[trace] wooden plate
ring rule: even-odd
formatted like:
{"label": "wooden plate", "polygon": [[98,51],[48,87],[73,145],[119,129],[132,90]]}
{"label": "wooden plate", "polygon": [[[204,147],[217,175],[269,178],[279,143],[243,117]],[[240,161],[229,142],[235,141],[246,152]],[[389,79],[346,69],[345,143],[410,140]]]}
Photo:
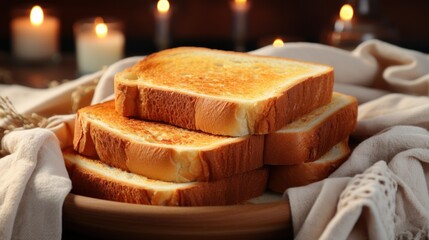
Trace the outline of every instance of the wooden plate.
{"label": "wooden plate", "polygon": [[123,203],[92,198],[73,194],[69,194],[66,198],[63,208],[63,223],[65,232],[87,236],[91,238],[113,239],[205,239],[284,239],[291,235],[290,207],[287,201],[280,201],[269,203],[235,205],[231,206],[196,207],[175,207],[153,206]]}

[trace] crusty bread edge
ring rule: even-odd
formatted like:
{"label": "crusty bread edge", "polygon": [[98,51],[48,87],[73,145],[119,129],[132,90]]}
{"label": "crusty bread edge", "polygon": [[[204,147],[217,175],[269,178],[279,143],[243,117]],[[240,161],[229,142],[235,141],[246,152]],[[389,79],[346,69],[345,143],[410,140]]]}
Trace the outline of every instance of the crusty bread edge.
{"label": "crusty bread edge", "polygon": [[249,111],[247,114],[247,119],[251,134],[266,134],[271,133],[280,129],[287,124],[292,122],[319,107],[325,105],[331,101],[333,91],[334,75],[333,69],[329,68],[327,71],[307,78],[295,85],[287,89],[285,89],[283,93],[268,100],[264,103],[252,107],[257,109],[256,115],[252,115]]}
{"label": "crusty bread edge", "polygon": [[90,134],[90,124],[81,117],[81,113],[78,111],[76,114],[76,118],[75,122],[73,138],[73,146],[76,151],[80,153],[93,158],[98,156],[96,151],[94,143]]}
{"label": "crusty bread edge", "polygon": [[[96,198],[131,203],[157,205],[180,206],[204,206],[223,205],[238,204],[248,199],[262,195],[266,188],[268,173],[268,168],[262,168],[245,173],[236,175],[211,182],[196,182],[187,184],[182,188],[183,184],[170,190],[158,190],[154,189],[149,186],[139,185],[116,179],[112,176],[101,175],[90,170],[81,165],[69,159],[84,158],[76,153],[66,150],[64,155],[66,166],[73,184],[72,192],[78,194]],[[172,185],[180,185],[175,183],[169,183]]]}
{"label": "crusty bread edge", "polygon": [[333,147],[337,143],[351,134],[355,130],[357,122],[357,101],[355,97],[351,96],[346,96],[351,100],[348,104],[334,112],[329,116],[314,127],[304,132],[276,132],[266,135],[265,135],[264,158],[264,163],[270,165],[292,165],[301,163],[314,161],[323,155]]}
{"label": "crusty bread edge", "polygon": [[159,180],[175,182],[209,181],[230,176],[259,168],[263,166],[263,152],[264,140],[263,136],[250,136],[237,138],[232,141],[223,141],[211,147],[185,149],[181,148],[178,149],[173,146],[166,146],[134,141],[134,140],[108,129],[92,120],[85,113],[83,108],[77,115],[75,132],[74,149],[81,154],[91,157],[96,157],[107,164],[120,169],[142,175]]}
{"label": "crusty bread edge", "polygon": [[326,178],[338,168],[342,163],[346,161],[350,153],[350,149],[348,145],[348,139],[342,141],[338,144],[341,150],[341,154],[338,155],[334,158],[327,161],[320,162],[318,161],[310,162],[287,166],[285,165],[270,166],[270,171],[268,183],[268,188],[273,191],[279,193],[283,193],[287,188],[303,186],[311,183],[319,181]]}
{"label": "crusty bread edge", "polygon": [[255,103],[243,102],[242,103],[210,97],[190,94],[171,90],[121,82],[121,75],[126,74],[129,69],[115,75],[115,109],[124,116],[135,117],[168,123],[188,129],[199,130],[209,133],[232,136],[242,136],[252,134],[264,134],[272,132],[297,119],[301,116],[329,102],[332,96],[334,72],[332,68],[328,68],[325,72],[303,79],[297,84],[286,89],[272,98],[261,100]]}

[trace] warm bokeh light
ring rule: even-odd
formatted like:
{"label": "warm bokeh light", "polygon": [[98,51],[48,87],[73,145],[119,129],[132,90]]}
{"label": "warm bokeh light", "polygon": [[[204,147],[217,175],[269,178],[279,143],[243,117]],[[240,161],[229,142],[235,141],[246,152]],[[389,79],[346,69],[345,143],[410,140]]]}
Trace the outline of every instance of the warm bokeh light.
{"label": "warm bokeh light", "polygon": [[278,38],[276,38],[273,42],[273,46],[276,47],[283,47],[284,45],[284,41],[282,39]]}
{"label": "warm bokeh light", "polygon": [[95,20],[95,32],[97,36],[97,37],[102,38],[106,37],[106,36],[108,32],[108,28],[106,24],[105,24],[103,19],[99,17],[98,16]]}
{"label": "warm bokeh light", "polygon": [[33,7],[30,13],[30,21],[33,26],[38,26],[42,24],[44,19],[44,16],[42,8],[39,6],[37,5]]}
{"label": "warm bokeh light", "polygon": [[157,4],[157,8],[158,12],[165,13],[169,11],[170,5],[168,1],[169,0],[159,0]]}
{"label": "warm bokeh light", "polygon": [[246,4],[247,0],[235,0],[235,3],[240,5],[245,4]]}
{"label": "warm bokeh light", "polygon": [[345,6],[344,4],[340,10],[340,16],[341,20],[344,20],[348,21],[352,19],[353,17],[354,11],[351,5],[349,4],[345,4]]}

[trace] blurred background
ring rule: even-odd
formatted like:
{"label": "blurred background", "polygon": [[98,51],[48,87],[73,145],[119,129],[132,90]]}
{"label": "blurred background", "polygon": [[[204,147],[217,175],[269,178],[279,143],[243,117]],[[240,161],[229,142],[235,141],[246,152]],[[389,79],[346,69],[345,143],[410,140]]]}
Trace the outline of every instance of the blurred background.
{"label": "blurred background", "polygon": [[[187,45],[198,46],[229,50],[250,51],[272,43],[276,37],[286,42],[302,41],[323,43],[350,49],[363,39],[378,38],[400,46],[424,52],[429,52],[429,37],[428,24],[429,0],[366,0],[362,1],[316,0],[251,0],[245,1],[247,5],[244,11],[234,7],[235,2],[231,0],[170,0],[166,27],[160,27],[156,0],[131,0],[113,1],[69,0],[56,1],[52,0],[39,1],[23,0],[19,1],[0,1],[0,81],[6,81],[7,76],[1,77],[1,70],[9,72],[13,81],[44,88],[47,83],[27,83],[25,71],[36,72],[42,69],[45,73],[44,78],[74,78],[79,75],[76,65],[76,43],[73,25],[82,19],[95,17],[114,18],[120,21],[125,39],[123,57],[148,54],[163,48]],[[39,5],[59,20],[58,55],[51,64],[35,64],[17,60],[13,55],[11,22],[17,9],[30,9],[35,4]],[[340,11],[344,4],[350,4],[354,10],[352,22],[354,31],[365,31],[371,33],[346,36],[350,41],[343,46],[337,35],[334,40],[330,39],[331,33],[337,31],[345,31],[343,26],[336,23],[340,17]],[[167,28],[168,45],[159,43],[156,35],[163,31],[159,28]],[[15,73],[17,69],[25,73]],[[56,74],[48,75],[49,70]],[[63,75],[57,73],[62,71]]]}

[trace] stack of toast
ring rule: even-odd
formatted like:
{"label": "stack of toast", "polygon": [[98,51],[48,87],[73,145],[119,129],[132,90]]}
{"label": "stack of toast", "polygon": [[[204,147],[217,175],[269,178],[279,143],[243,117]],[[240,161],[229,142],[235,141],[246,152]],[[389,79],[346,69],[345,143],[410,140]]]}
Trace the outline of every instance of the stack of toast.
{"label": "stack of toast", "polygon": [[357,100],[353,97],[333,92],[333,69],[328,66],[278,58],[191,47],[182,47],[166,50],[153,54],[115,76],[115,100],[83,108],[77,112],[74,139],[74,150],[65,151],[64,156],[75,193],[98,198],[125,202],[158,205],[191,206],[236,204],[261,195],[268,189],[281,193],[287,188],[307,184],[324,178],[345,161],[350,151],[348,147],[348,137],[356,126]]}

